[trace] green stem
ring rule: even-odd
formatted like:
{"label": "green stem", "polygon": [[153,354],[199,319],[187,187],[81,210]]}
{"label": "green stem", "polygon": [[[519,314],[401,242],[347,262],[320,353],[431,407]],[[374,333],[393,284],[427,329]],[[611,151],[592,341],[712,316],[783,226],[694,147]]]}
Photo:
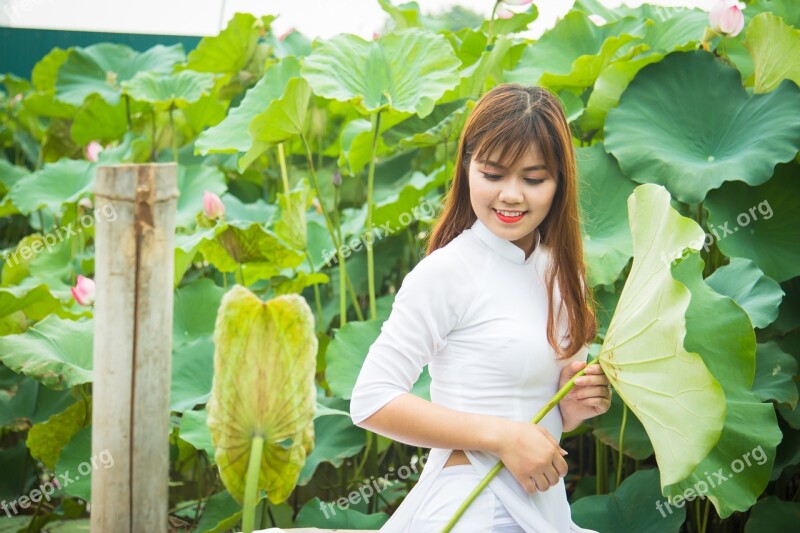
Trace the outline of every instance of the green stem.
{"label": "green stem", "polygon": [[[498,461],[495,465],[480,482],[458,509],[454,515],[439,533],[449,533],[463,514],[477,496],[499,472],[504,466],[503,461]],[[583,375],[590,366],[599,362],[597,358],[595,358],[579,371],[545,404],[531,421],[531,423],[535,424],[542,420],[547,413],[555,407],[574,386],[574,380]]]}
{"label": "green stem", "polygon": [[[374,183],[374,175],[375,163],[379,133],[381,112],[380,111],[372,116],[372,124],[373,138],[368,176],[367,199],[367,221],[366,223],[367,231],[372,231],[373,195]],[[368,274],[369,304],[370,306],[370,318],[374,320],[377,316],[376,296],[375,292],[374,271],[373,243],[372,239],[368,239],[366,243]]]}
{"label": "green stem", "polygon": [[[326,226],[336,249],[340,251],[340,240],[337,236],[332,222],[325,206],[317,178],[313,163],[313,156],[305,136],[302,133],[300,136],[305,149],[309,172],[322,210],[323,216],[326,222]],[[348,276],[342,260],[341,253],[338,253],[339,259],[340,276],[344,276],[353,302],[355,311],[359,321],[363,321],[363,316],[351,281]]]}
{"label": "green stem", "polygon": [[710,500],[707,498],[705,498],[704,509],[704,514],[701,526],[700,527],[700,533],[705,533],[707,529],[708,518],[709,514],[710,506]]}
{"label": "green stem", "polygon": [[498,0],[495,4],[492,11],[489,24],[489,29],[487,39],[487,48],[493,44],[494,36],[494,22],[496,14],[496,11],[502,0]]}
{"label": "green stem", "polygon": [[174,118],[173,114],[174,110],[174,106],[170,106],[169,111],[169,116],[171,132],[172,136],[171,143],[172,145],[173,159],[175,163],[178,163],[178,141],[177,132],[175,128]]}
{"label": "green stem", "polygon": [[[337,253],[339,264],[340,273],[339,278],[339,305],[340,327],[347,323],[347,308],[346,277],[345,258],[341,252],[337,247]],[[342,240],[341,225],[339,215],[339,186],[334,186],[334,204],[333,217],[335,229],[340,243]],[[357,300],[354,305],[358,305]]]}
{"label": "green stem", "polygon": [[624,459],[624,445],[624,435],[626,426],[627,414],[627,406],[623,401],[623,412],[622,419],[619,436],[619,456],[617,468],[616,483],[616,488],[620,487],[622,476],[622,467]]}
{"label": "green stem", "polygon": [[264,439],[262,436],[255,436],[252,441],[245,488],[243,512],[243,533],[250,533],[254,530],[255,514],[255,507],[258,500],[258,481],[260,470]]}
{"label": "green stem", "polygon": [[278,148],[279,160],[281,172],[281,177],[283,185],[284,190],[284,194],[287,195],[287,204],[289,201],[289,189],[288,174],[285,159],[285,155],[283,145],[283,143],[279,143]]}
{"label": "green stem", "polygon": [[129,132],[132,131],[132,124],[130,106],[130,98],[128,94],[124,94],[125,108],[126,112],[127,128]]}

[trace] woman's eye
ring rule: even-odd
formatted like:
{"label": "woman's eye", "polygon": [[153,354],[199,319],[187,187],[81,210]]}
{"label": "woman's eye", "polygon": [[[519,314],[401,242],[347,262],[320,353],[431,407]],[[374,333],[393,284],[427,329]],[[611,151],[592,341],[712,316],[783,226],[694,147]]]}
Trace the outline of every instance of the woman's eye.
{"label": "woman's eye", "polygon": [[483,172],[484,177],[487,179],[492,180],[496,180],[501,178],[501,176],[499,175]]}
{"label": "woman's eye", "polygon": [[545,181],[544,179],[538,179],[528,178],[524,180],[529,184],[536,185],[537,185]]}

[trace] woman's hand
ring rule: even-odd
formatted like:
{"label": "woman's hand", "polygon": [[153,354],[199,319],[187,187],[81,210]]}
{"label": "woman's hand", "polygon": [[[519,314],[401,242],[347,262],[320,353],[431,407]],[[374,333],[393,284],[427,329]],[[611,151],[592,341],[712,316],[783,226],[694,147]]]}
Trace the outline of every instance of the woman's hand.
{"label": "woman's hand", "polygon": [[[570,431],[575,428],[584,420],[607,412],[610,407],[612,390],[608,380],[599,364],[588,365],[584,374],[575,380],[575,386],[562,399],[559,403],[562,417],[564,431]],[[562,387],[578,372],[587,365],[585,361],[575,361],[564,367],[561,372],[558,389]]]}
{"label": "woman's hand", "polygon": [[504,419],[500,435],[502,435],[497,454],[506,467],[529,494],[545,490],[558,483],[560,477],[565,476],[568,469],[567,464],[563,457],[566,453],[554,438],[544,427],[527,422]]}

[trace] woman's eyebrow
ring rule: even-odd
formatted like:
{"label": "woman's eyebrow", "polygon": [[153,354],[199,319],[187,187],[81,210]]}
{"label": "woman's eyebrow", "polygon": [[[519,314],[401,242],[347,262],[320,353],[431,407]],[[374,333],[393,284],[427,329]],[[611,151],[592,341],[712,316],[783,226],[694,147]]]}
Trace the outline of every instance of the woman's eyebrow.
{"label": "woman's eyebrow", "polygon": [[[478,163],[490,165],[496,167],[500,169],[506,170],[506,168],[496,162],[489,160],[478,160]],[[540,165],[535,165],[523,168],[522,170],[525,171],[542,170],[546,170],[546,166],[543,164],[538,164]]]}

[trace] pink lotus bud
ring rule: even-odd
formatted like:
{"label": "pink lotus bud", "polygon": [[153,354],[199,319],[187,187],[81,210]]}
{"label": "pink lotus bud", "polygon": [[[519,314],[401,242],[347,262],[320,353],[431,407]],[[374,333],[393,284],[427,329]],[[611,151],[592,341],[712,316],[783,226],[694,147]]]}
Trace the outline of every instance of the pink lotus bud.
{"label": "pink lotus bud", "polygon": [[203,203],[205,214],[208,218],[213,219],[221,218],[224,215],[225,209],[224,205],[218,195],[214,194],[213,192],[205,191],[204,194]]}
{"label": "pink lotus bud", "polygon": [[342,179],[341,175],[338,169],[336,170],[335,170],[332,176],[332,182],[335,187],[337,187],[341,185]]}
{"label": "pink lotus bud", "polygon": [[502,0],[505,4],[509,5],[518,6],[522,6],[530,4],[533,0]]}
{"label": "pink lotus bud", "polygon": [[78,274],[77,278],[76,285],[71,288],[72,295],[78,304],[85,306],[89,306],[94,302],[95,296],[95,282],[91,279]]}
{"label": "pink lotus bud", "polygon": [[496,11],[497,18],[502,19],[509,19],[514,16],[515,13],[509,10],[502,6],[500,6]]}
{"label": "pink lotus bud", "polygon": [[709,14],[709,24],[712,30],[720,34],[733,37],[739,34],[743,28],[744,24],[744,18],[742,10],[746,7],[744,3],[733,0],[719,0],[714,6]]}
{"label": "pink lotus bud", "polygon": [[102,145],[96,141],[92,141],[85,147],[85,155],[86,159],[93,162],[97,162],[99,153],[103,151]]}
{"label": "pink lotus bud", "polygon": [[284,41],[288,36],[289,35],[294,32],[297,31],[295,27],[290,27],[288,30],[281,34],[278,38],[279,41]]}

